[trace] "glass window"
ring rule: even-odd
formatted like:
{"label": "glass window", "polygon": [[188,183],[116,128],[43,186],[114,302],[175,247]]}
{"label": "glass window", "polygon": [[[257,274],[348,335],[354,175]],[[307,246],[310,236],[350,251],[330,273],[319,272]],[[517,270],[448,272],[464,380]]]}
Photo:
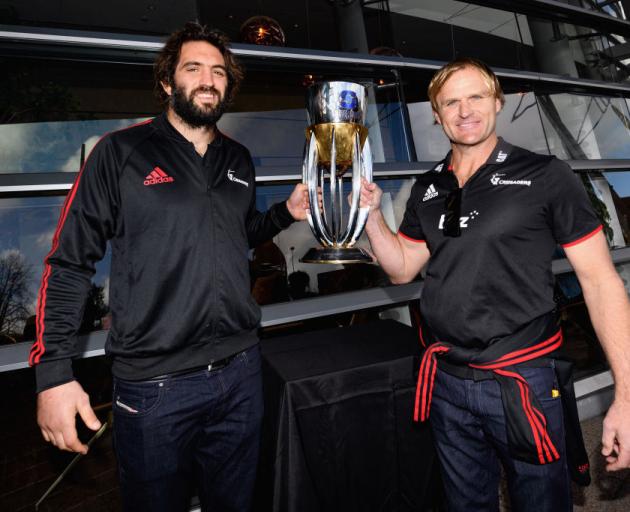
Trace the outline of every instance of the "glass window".
{"label": "glass window", "polygon": [[373,77],[362,74],[351,75],[345,70],[313,70],[308,68],[295,72],[261,69],[258,62],[246,61],[248,74],[231,113],[226,114],[219,124],[222,130],[246,146],[251,152],[260,175],[262,168],[269,168],[270,173],[277,174],[273,168],[289,166],[292,174],[301,174],[302,158],[307,124],[306,101],[307,88],[316,81],[343,80],[361,83],[368,88],[368,107],[366,123],[368,128],[374,162],[409,161],[409,156],[403,126],[404,120],[402,115],[397,79],[389,72],[382,72]]}
{"label": "glass window", "polygon": [[547,73],[586,79],[617,82],[627,78],[626,51],[624,46],[625,38],[606,32],[602,27],[598,29],[561,22],[537,18],[529,16],[528,23],[534,47],[538,70]]}
{"label": "glass window", "polygon": [[[33,340],[37,294],[40,285],[44,259],[49,250],[64,198],[56,196],[44,197],[0,199],[0,295],[0,323],[0,343],[6,344]],[[299,262],[308,249],[317,245],[308,225],[304,222],[296,223],[278,235],[270,242],[251,252],[252,293],[262,305],[318,295],[385,285],[389,282],[378,265],[323,265],[307,264]],[[86,332],[109,327],[108,310],[109,277],[111,256],[109,248],[104,259],[97,265],[81,331]],[[377,180],[384,192],[382,208],[390,227],[395,231],[401,221],[413,180]],[[294,185],[259,185],[257,192],[257,208],[265,210],[275,203],[286,200]],[[364,247],[370,247],[364,234],[358,243]],[[350,191],[347,183],[346,194]]]}
{"label": "glass window", "polygon": [[0,12],[0,24],[55,27],[116,32],[159,34],[169,33],[188,21],[197,18],[196,0],[180,0],[176,2],[131,2],[123,0],[110,0],[106,3],[98,2],[98,8],[94,8],[96,2],[66,1],[61,4],[36,0],[4,0]]}
{"label": "glass window", "polygon": [[618,98],[564,94],[542,94],[536,95],[542,116],[548,143],[551,153],[563,159],[615,159],[630,158],[630,123],[626,101]]}
{"label": "glass window", "polygon": [[412,133],[418,161],[438,161],[442,159],[450,149],[450,144],[440,125],[434,122],[434,117],[432,111],[431,105],[429,101],[421,101],[407,104],[409,114]]}
{"label": "glass window", "polygon": [[[530,69],[534,63],[531,41],[525,16],[451,0],[392,0],[385,2],[308,1],[280,2],[273,0],[243,0],[236,2],[201,2],[190,0],[175,2],[129,2],[114,0],[102,9],[95,9],[90,2],[64,2],[63,6],[38,0],[7,0],[0,11],[0,23],[4,24],[133,34],[166,35],[179,28],[188,20],[197,20],[223,30],[234,43],[247,43],[260,38],[259,29],[265,31],[264,44],[296,48],[394,55],[399,51],[403,56],[448,60],[457,53],[470,53],[473,47],[475,55],[497,66]],[[252,17],[264,18],[263,25],[251,24]]]}
{"label": "glass window", "polygon": [[[469,3],[450,0],[431,0],[420,2],[404,0],[389,0],[389,5],[393,39],[390,45],[399,51],[403,56],[448,61],[455,56],[475,56],[493,66],[522,69],[535,69],[535,62],[532,44],[526,17],[509,12],[480,6]],[[371,32],[373,38],[376,31]],[[371,46],[376,45],[376,40]]]}
{"label": "glass window", "polygon": [[33,122],[0,125],[0,172],[7,173],[75,172],[79,171],[83,162],[100,138],[106,133],[122,129],[143,120],[142,118],[128,119],[81,121]]}
{"label": "glass window", "polygon": [[590,173],[590,178],[598,183],[602,183],[602,175],[605,180],[606,184],[599,187],[601,196],[606,204],[610,219],[611,229],[613,232],[612,245],[617,247],[630,244],[630,171],[618,171],[614,172],[603,172],[599,174]]}
{"label": "glass window", "polygon": [[[48,197],[0,199],[0,343],[7,344],[35,340],[35,317],[37,294],[41,280],[44,258],[51,248],[52,240],[64,199],[63,197],[52,196]],[[103,261],[98,264],[81,331],[86,332],[103,328],[107,313],[110,258],[108,253]]]}
{"label": "glass window", "polygon": [[54,60],[0,58],[0,64],[11,72],[0,76],[0,173],[59,172],[70,171],[77,172],[93,146],[104,133],[128,126],[157,113],[158,109],[153,99],[151,70],[150,66],[135,66],[87,62],[73,62]]}
{"label": "glass window", "polygon": [[558,312],[564,337],[564,351],[574,364],[577,378],[582,378],[606,369],[607,365],[605,355],[591,323],[580,285],[574,273],[566,273],[556,276],[555,299],[558,306]]}
{"label": "glass window", "polygon": [[[6,58],[0,63],[12,70],[8,76],[0,79],[0,85],[6,86],[5,94],[0,93],[0,173],[9,173],[78,171],[93,146],[104,133],[126,127],[157,114],[160,110],[153,99],[151,70],[149,66],[127,66],[104,63],[22,60]],[[245,61],[247,75],[235,104],[219,123],[220,128],[250,149],[256,166],[270,168],[285,167],[290,174],[300,174],[307,122],[305,104],[307,86],[317,80],[341,79],[361,82],[368,87],[369,105],[367,119],[375,162],[408,161],[409,157],[403,129],[403,123],[397,82],[389,71],[373,78],[365,75],[348,76],[347,70],[314,72],[305,66],[303,71],[284,71],[261,69],[259,61]]]}
{"label": "glass window", "polygon": [[[295,223],[280,233],[268,244],[252,252],[251,263],[252,288],[254,296],[262,305],[307,297],[386,285],[390,282],[379,266],[370,264],[351,264],[347,265],[302,263],[300,260],[309,249],[318,245],[307,223]],[[396,231],[401,221],[414,179],[380,179],[376,182],[383,189],[382,210],[391,229]],[[294,185],[264,185],[257,188],[257,206],[261,211],[266,209],[275,203],[286,199]],[[367,238],[364,233],[357,244],[362,247],[369,248]],[[346,193],[350,192],[349,183],[346,183]]]}
{"label": "glass window", "polygon": [[[611,248],[617,248],[626,246],[628,242],[628,210],[622,194],[628,194],[628,171],[618,172],[600,172],[595,171],[586,173],[577,173],[583,184],[596,214],[603,227],[603,231]],[[566,257],[563,249],[559,246],[553,257],[558,258]]]}

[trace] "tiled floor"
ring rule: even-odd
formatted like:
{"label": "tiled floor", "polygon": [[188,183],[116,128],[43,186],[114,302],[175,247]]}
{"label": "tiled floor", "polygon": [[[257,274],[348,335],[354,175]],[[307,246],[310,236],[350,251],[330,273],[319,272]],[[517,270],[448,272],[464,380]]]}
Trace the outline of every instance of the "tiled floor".
{"label": "tiled floor", "polygon": [[[71,459],[72,455],[62,453],[46,444],[41,438],[34,417],[35,403],[31,373],[26,371],[0,375],[0,414],[0,512],[23,512],[35,510],[34,505]],[[56,511],[73,512],[118,512],[121,508],[110,433],[106,432],[93,446],[89,455],[80,461],[59,486],[46,500],[38,510],[48,512]],[[574,488],[575,512],[630,512],[630,470],[617,473],[606,473],[603,467],[604,461],[599,452],[602,417],[583,422],[583,429],[587,446],[591,459],[593,482],[587,489]],[[93,387],[90,395],[98,397],[99,390]],[[107,392],[101,394],[100,401],[105,401]],[[105,409],[101,414],[103,420],[107,414]],[[91,368],[93,375],[100,373]],[[510,510],[506,504],[502,509]]]}

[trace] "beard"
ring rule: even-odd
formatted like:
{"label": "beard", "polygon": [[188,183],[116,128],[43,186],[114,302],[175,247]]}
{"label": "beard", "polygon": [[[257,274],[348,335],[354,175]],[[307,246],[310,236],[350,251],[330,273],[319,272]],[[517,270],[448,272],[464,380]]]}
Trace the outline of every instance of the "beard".
{"label": "beard", "polygon": [[[183,89],[175,84],[170,101],[171,107],[176,114],[188,125],[194,128],[211,127],[215,126],[227,108],[226,102],[217,89],[211,86],[202,86],[194,89],[188,97]],[[216,95],[218,102],[215,106],[198,106],[194,101],[194,95],[199,92],[210,92]]]}

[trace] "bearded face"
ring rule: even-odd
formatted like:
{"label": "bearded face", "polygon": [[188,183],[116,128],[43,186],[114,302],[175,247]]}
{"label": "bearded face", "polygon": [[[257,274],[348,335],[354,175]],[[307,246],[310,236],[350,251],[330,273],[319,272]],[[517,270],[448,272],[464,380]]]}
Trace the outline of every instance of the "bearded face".
{"label": "bearded face", "polygon": [[170,97],[170,109],[186,124],[193,128],[213,127],[227,108],[225,99],[228,88],[228,75],[224,58],[219,49],[204,41],[188,41],[181,46],[180,56],[170,83],[162,83],[162,87]]}
{"label": "bearded face", "polygon": [[[227,106],[225,100],[221,94],[215,87],[207,85],[200,86],[194,89],[187,95],[183,87],[176,83],[172,91],[170,103],[173,110],[185,123],[194,128],[211,127],[215,125],[221,117],[225,111]],[[213,97],[217,100],[214,101],[204,101]]]}

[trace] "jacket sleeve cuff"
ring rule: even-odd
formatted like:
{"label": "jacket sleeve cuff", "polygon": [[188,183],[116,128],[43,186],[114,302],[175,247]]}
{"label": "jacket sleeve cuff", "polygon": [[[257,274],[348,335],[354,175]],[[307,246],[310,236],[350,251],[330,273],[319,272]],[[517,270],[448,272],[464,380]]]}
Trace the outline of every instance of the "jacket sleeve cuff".
{"label": "jacket sleeve cuff", "polygon": [[36,390],[38,393],[45,390],[74,380],[74,377],[72,367],[72,361],[69,359],[62,359],[58,360],[42,362],[35,366],[36,386]]}
{"label": "jacket sleeve cuff", "polygon": [[274,204],[271,211],[271,217],[275,225],[281,230],[285,229],[292,224],[295,220],[289,211],[286,205],[286,201],[282,201],[284,202]]}

